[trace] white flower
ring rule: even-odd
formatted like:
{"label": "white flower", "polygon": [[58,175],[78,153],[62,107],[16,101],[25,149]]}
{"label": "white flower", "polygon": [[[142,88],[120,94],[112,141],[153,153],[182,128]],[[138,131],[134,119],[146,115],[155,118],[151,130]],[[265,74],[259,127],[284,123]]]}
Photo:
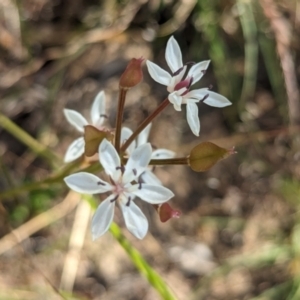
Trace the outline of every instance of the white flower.
{"label": "white flower", "polygon": [[111,195],[106,198],[98,207],[93,217],[92,224],[92,233],[94,241],[108,230],[113,219],[115,204],[118,201],[122,211],[128,230],[138,238],[141,239],[146,235],[148,228],[148,221],[138,206],[133,202],[133,198],[136,196],[151,204],[162,204],[175,195],[168,189],[162,186],[147,184],[139,182],[138,178],[146,169],[151,158],[151,147],[149,143],[142,145],[134,150],[128,160],[125,166],[121,165],[120,157],[112,144],[104,138],[99,147],[99,160],[110,179],[110,183],[106,182],[92,174],[84,172],[80,172],[69,176],[64,179],[67,185],[73,190],[80,193],[93,194],[111,192]]}
{"label": "white flower", "polygon": [[193,133],[197,136],[199,136],[200,128],[200,123],[198,113],[198,108],[197,103],[201,100],[208,105],[215,107],[224,107],[232,104],[231,102],[225,97],[206,88],[198,89],[190,91],[190,87],[201,79],[209,65],[210,61],[208,60],[193,65],[185,76],[187,66],[183,64],[181,50],[176,40],[175,40],[173,36],[168,40],[166,49],[165,56],[168,65],[171,70],[171,74],[170,74],[157,65],[148,60],[146,62],[151,77],[157,82],[166,86],[169,93],[168,98],[173,105],[175,110],[181,111],[181,104],[187,104],[187,121]]}
{"label": "white flower", "polygon": [[[134,150],[135,148],[147,143],[152,124],[150,123],[138,136],[136,140],[131,143],[127,149],[127,153],[130,155]],[[150,184],[161,185],[162,183],[152,171],[153,168],[150,165],[141,175],[142,180],[147,183]],[[151,159],[167,159],[172,158],[175,156],[175,152],[166,149],[160,148],[162,149],[157,149],[152,152]],[[123,127],[121,131],[121,143],[123,143],[133,134],[132,130],[126,127]]]}
{"label": "white flower", "polygon": [[[99,129],[103,123],[105,119],[105,95],[103,91],[101,91],[96,96],[92,105],[90,115],[91,113],[91,124]],[[80,137],[72,142],[68,148],[64,158],[64,162],[70,162],[80,157],[84,152],[85,142],[83,137]],[[64,109],[63,111],[66,118],[68,122],[80,132],[83,133],[84,131],[84,126],[89,125],[88,121],[79,113],[76,111],[68,109]]]}

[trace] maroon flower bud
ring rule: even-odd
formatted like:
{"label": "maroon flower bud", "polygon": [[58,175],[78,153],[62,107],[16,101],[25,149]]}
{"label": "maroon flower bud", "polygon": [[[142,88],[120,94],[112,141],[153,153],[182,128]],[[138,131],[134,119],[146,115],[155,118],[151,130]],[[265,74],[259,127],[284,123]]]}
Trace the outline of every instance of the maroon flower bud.
{"label": "maroon flower bud", "polygon": [[121,76],[119,84],[120,87],[125,89],[129,89],[133,87],[141,82],[143,78],[143,74],[141,65],[145,58],[141,58],[137,59],[133,58],[128,64],[125,70]]}
{"label": "maroon flower bud", "polygon": [[178,218],[181,216],[181,212],[178,210],[173,209],[168,203],[164,203],[161,205],[153,205],[159,215],[160,219],[161,222],[165,222],[172,218]]}

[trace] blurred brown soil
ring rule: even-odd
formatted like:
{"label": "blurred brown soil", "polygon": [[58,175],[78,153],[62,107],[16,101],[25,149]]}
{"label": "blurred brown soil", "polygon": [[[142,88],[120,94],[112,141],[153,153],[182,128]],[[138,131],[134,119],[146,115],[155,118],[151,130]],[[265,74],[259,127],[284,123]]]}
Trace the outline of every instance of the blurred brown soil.
{"label": "blurred brown soil", "polygon": [[[179,299],[200,299],[215,300],[250,299],[268,289],[289,281],[295,272],[295,262],[287,258],[283,248],[274,259],[272,252],[275,246],[289,244],[297,215],[297,194],[290,190],[290,198],[281,188],[283,183],[300,180],[299,137],[286,131],[287,125],[281,114],[282,107],[272,94],[267,78],[260,78],[254,98],[246,105],[244,114],[233,126],[226,118],[226,109],[211,108],[202,103],[199,104],[201,131],[200,137],[195,139],[186,123],[185,112],[177,112],[170,106],[156,120],[151,132],[150,141],[154,147],[174,150],[179,157],[188,154],[190,149],[199,142],[209,140],[228,148],[235,146],[238,153],[219,163],[206,173],[194,173],[186,166],[156,167],[156,175],[176,194],[171,204],[182,211],[182,217],[162,224],[152,207],[141,206],[150,221],[150,230],[144,241],[138,241],[124,228],[124,234],[156,271],[162,276]],[[118,79],[130,58],[142,56],[165,66],[164,49],[167,38],[151,41],[151,30],[170,17],[167,9],[159,11],[156,1],[122,1],[118,6],[116,2],[103,1],[100,5],[97,1],[67,1],[29,0],[18,4],[18,9],[8,0],[1,5],[0,14],[0,110],[22,128],[62,157],[70,142],[79,136],[66,121],[62,112],[63,108],[76,109],[88,118],[91,104],[98,91],[104,90],[107,97],[108,126],[114,126],[118,93]],[[56,290],[60,284],[60,279],[74,217],[73,213],[30,237],[23,243],[0,256],[0,299],[63,299]],[[73,292],[76,299],[139,299],[152,300],[160,298],[149,284],[136,270],[120,245],[108,233],[94,243],[88,231],[80,258],[80,262]],[[45,179],[51,172],[48,164],[30,152],[26,147],[0,127],[0,160],[2,169],[9,174],[8,178],[0,176],[0,189],[5,190],[28,181]],[[145,68],[143,82],[129,93],[125,109],[124,124],[133,129],[167,96],[165,88],[152,81]],[[5,201],[0,208],[0,231],[1,237],[39,213],[33,210],[22,220],[10,219],[17,206],[29,205],[32,194],[22,194]],[[189,18],[175,34],[181,44],[187,39],[200,39]],[[62,201],[67,189],[55,189],[55,195],[46,209]],[[200,85],[205,87],[215,80],[212,65]],[[265,251],[271,258],[252,260],[252,255],[258,255]],[[115,221],[124,227],[121,213],[117,211]],[[188,52],[183,55],[187,62],[194,56]],[[264,67],[259,65],[259,72],[267,77]],[[278,130],[278,134],[268,135],[269,130]],[[19,17],[24,28],[17,27]],[[241,257],[241,263],[230,261]],[[239,99],[231,99],[235,107]],[[227,9],[233,3],[226,1]],[[12,21],[6,16],[9,11]]]}

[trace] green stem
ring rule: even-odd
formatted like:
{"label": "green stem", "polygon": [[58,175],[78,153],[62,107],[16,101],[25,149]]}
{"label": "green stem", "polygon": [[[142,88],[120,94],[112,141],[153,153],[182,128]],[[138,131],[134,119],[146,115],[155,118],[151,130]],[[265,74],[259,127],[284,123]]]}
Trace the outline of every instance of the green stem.
{"label": "green stem", "polygon": [[[200,21],[204,39],[207,41],[208,53],[213,65],[214,72],[216,76],[219,93],[229,98],[233,102],[232,106],[225,109],[223,113],[230,126],[233,128],[238,120],[238,116],[237,105],[235,105],[234,100],[239,98],[239,92],[240,94],[237,75],[232,66],[234,64],[230,55],[233,51],[229,49],[220,32],[220,22],[215,22],[221,18],[221,16],[219,12],[222,1],[210,0],[197,1],[198,8],[198,12],[195,16]],[[198,40],[196,40],[196,46],[198,49]]]}
{"label": "green stem", "polygon": [[115,147],[117,152],[120,153],[121,132],[121,131],[123,116],[123,114],[125,102],[127,91],[128,90],[121,87],[120,86],[119,95],[118,105],[117,112],[115,138]]}
{"label": "green stem", "polygon": [[[126,252],[133,263],[139,272],[144,276],[145,276],[148,281],[152,286],[160,295],[161,299],[168,300],[175,300],[177,299],[170,290],[167,285],[158,273],[147,263],[143,257],[136,248],[134,248],[122,233],[119,226],[113,222],[110,227],[109,231],[113,236],[119,243]],[[93,210],[96,210],[98,202],[92,195],[83,194],[82,197],[85,200],[90,204]]]}
{"label": "green stem", "polygon": [[285,124],[289,124],[288,109],[286,103],[286,94],[283,76],[279,58],[277,53],[276,44],[276,40],[267,35],[265,31],[265,26],[268,22],[267,18],[263,15],[262,7],[255,1],[256,6],[255,7],[256,16],[258,19],[257,24],[259,25],[259,29],[258,40],[260,49],[263,57],[263,61],[265,65],[268,76],[272,89],[273,95],[275,98],[279,107],[278,110]]}
{"label": "green stem", "polygon": [[154,118],[162,111],[167,107],[170,102],[169,101],[167,97],[155,110],[155,111],[151,114],[140,124],[136,130],[128,139],[123,145],[121,148],[121,151],[125,151],[128,147],[135,139],[138,135],[147,125],[151,123]]}
{"label": "green stem", "polygon": [[240,19],[245,41],[245,57],[244,78],[242,90],[241,98],[239,102],[239,111],[242,112],[248,99],[252,99],[254,95],[256,86],[256,82],[258,61],[258,52],[257,33],[257,29],[252,9],[252,5],[251,2],[243,0],[237,0],[237,5],[239,12]]}
{"label": "green stem", "polygon": [[[49,188],[49,185],[61,182],[65,176],[66,176],[78,166],[79,161],[75,162],[66,166],[66,167],[47,178],[38,182],[27,183],[22,185],[5,191],[1,193],[0,194],[0,200],[7,198],[5,199],[11,198],[11,197],[21,193],[39,189]],[[93,169],[90,167],[94,167],[94,165],[87,168],[83,169],[84,171],[87,169]],[[94,164],[98,166],[100,165],[98,164]]]}
{"label": "green stem", "polygon": [[40,156],[46,159],[50,164],[52,166],[59,162],[61,160],[45,146],[41,144],[36,140],[28,134],[28,133],[18,126],[12,121],[7,117],[1,113],[0,114],[0,126],[2,127],[11,134],[24,144],[39,156]]}
{"label": "green stem", "polygon": [[110,228],[110,232],[123,248],[127,253],[133,263],[140,273],[144,275],[148,281],[152,286],[160,295],[162,299],[167,300],[175,300],[176,298],[170,290],[167,285],[157,272],[147,263],[137,249],[134,248],[121,232],[119,226],[114,223],[112,223]]}
{"label": "green stem", "polygon": [[149,164],[150,165],[187,165],[188,163],[188,158],[186,157],[181,157],[181,158],[163,159],[152,159]]}

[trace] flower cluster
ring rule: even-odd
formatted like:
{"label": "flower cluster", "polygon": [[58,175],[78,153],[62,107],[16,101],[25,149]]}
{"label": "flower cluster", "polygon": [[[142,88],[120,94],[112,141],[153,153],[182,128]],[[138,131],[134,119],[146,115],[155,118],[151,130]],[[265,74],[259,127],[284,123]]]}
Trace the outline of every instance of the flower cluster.
{"label": "flower cluster", "polygon": [[104,138],[99,147],[99,160],[109,178],[110,183],[103,180],[92,174],[83,172],[71,175],[65,178],[66,184],[72,189],[79,193],[92,194],[111,192],[111,193],[98,207],[92,221],[92,233],[94,240],[107,231],[113,219],[115,203],[118,201],[122,210],[127,228],[138,238],[142,239],[146,235],[148,228],[148,222],[141,210],[133,201],[136,196],[149,203],[154,204],[160,204],[169,200],[174,195],[171,191],[163,186],[144,183],[139,181],[139,177],[146,169],[150,161],[152,149],[149,143],[137,147],[132,153],[127,161],[126,165],[122,165],[120,158],[113,145]]}
{"label": "flower cluster", "polygon": [[[174,152],[166,149],[157,149],[152,151],[151,143],[147,143],[152,121],[169,103],[173,104],[175,110],[180,111],[183,104],[187,106],[187,121],[193,133],[198,136],[200,131],[200,124],[197,104],[201,101],[211,106],[224,107],[231,104],[228,99],[206,88],[190,90],[192,85],[201,79],[209,65],[209,61],[193,64],[188,71],[188,64],[183,64],[181,51],[175,39],[171,37],[168,42],[165,55],[167,63],[171,70],[171,74],[150,61],[146,61],[149,73],[154,80],[167,87],[168,96],[159,107],[142,122],[135,131],[122,126],[123,110],[127,92],[141,81],[143,77],[141,65],[144,59],[132,59],[120,79],[119,85],[120,91],[115,130],[114,141],[110,141],[100,133],[109,130],[103,126],[105,118],[105,96],[103,91],[96,96],[91,109],[91,124],[81,114],[73,110],[65,109],[64,113],[69,123],[84,135],[71,143],[65,155],[65,162],[71,162],[84,155],[94,155],[98,148],[98,158],[103,169],[102,178],[87,172],[79,172],[68,176],[64,179],[69,188],[79,193],[88,194],[100,194],[104,196],[93,217],[92,224],[92,231],[93,239],[97,239],[108,230],[112,222],[116,203],[118,204],[123,214],[126,226],[131,233],[140,239],[144,238],[148,230],[148,221],[139,207],[135,203],[136,197],[152,205],[158,213],[162,222],[180,215],[179,211],[173,209],[167,202],[175,195],[168,188],[164,187],[153,171],[153,165],[187,164],[195,171],[207,170],[219,160],[226,157],[232,153],[211,143],[198,144],[187,157],[176,158]],[[87,133],[91,126],[94,128],[92,138]]]}

